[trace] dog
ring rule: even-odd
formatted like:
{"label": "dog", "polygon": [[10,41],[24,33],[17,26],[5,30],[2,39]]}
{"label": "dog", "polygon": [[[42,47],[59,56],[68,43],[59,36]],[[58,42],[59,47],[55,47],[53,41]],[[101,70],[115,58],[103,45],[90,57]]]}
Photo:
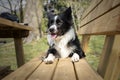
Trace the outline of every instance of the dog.
{"label": "dog", "polygon": [[72,16],[72,11],[70,6],[69,8],[67,8],[64,12],[57,14],[49,13],[48,16],[48,23],[47,34],[47,38],[49,46],[49,48],[47,52],[47,54],[44,60],[44,62],[49,64],[54,62],[54,59],[57,57],[55,56],[62,58],[72,57],[71,58],[71,59],[74,63],[75,62],[79,61],[79,59],[85,57],[85,55],[81,47],[80,48],[80,43],[74,29],[73,25]]}

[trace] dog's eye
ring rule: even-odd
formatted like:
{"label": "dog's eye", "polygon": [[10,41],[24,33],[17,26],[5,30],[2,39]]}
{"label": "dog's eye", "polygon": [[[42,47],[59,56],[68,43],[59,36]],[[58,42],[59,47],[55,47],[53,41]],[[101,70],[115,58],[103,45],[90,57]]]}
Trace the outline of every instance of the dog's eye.
{"label": "dog's eye", "polygon": [[59,26],[60,25],[63,23],[62,20],[57,19],[56,22]]}

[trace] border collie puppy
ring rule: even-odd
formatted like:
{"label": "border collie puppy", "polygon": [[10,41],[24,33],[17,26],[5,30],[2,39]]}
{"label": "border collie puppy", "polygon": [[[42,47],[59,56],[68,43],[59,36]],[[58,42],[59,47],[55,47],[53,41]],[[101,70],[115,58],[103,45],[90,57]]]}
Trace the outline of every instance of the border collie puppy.
{"label": "border collie puppy", "polygon": [[57,14],[49,13],[48,16],[48,26],[47,33],[48,31],[47,37],[49,45],[49,47],[45,60],[44,58],[44,62],[50,64],[51,62],[52,64],[56,56],[58,56],[62,58],[72,57],[71,58],[71,60],[74,62],[79,61],[79,59],[85,57],[85,55],[82,49],[81,49],[79,41],[77,36],[75,32],[73,26],[72,17],[71,13],[72,15],[71,7],[67,8],[63,13]]}

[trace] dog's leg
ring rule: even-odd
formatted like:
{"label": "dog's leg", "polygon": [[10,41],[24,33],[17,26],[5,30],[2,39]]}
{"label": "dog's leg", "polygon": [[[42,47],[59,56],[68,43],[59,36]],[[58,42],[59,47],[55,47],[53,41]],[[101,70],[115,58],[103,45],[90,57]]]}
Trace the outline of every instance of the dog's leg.
{"label": "dog's leg", "polygon": [[44,58],[44,62],[47,64],[49,64],[53,63],[53,60],[54,62],[56,51],[57,53],[56,49],[52,48],[50,48],[47,53],[47,55],[45,59]]}
{"label": "dog's leg", "polygon": [[74,63],[75,62],[79,61],[80,58],[78,54],[77,53],[73,53],[73,57],[72,55],[71,59]]}
{"label": "dog's leg", "polygon": [[53,63],[53,62],[55,58],[55,56],[51,53],[49,53],[47,58],[44,59],[44,61],[46,64],[50,64]]}
{"label": "dog's leg", "polygon": [[75,50],[74,51],[74,52],[71,58],[73,62],[76,62],[80,60],[78,59],[85,57],[85,55],[83,51],[81,50],[83,49],[77,49]]}

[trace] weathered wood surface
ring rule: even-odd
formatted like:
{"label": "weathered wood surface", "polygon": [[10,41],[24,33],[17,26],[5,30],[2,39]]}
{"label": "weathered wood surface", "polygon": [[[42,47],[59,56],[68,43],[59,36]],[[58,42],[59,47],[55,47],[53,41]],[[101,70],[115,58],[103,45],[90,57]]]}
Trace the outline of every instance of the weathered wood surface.
{"label": "weathered wood surface", "polygon": [[88,46],[90,39],[90,35],[82,35],[82,43],[81,41],[82,45],[81,43],[82,46],[81,46],[84,52],[86,53],[87,51]]}
{"label": "weathered wood surface", "polygon": [[[120,55],[119,57],[120,53],[120,35],[116,35],[114,40],[112,50],[111,48],[111,53],[110,53],[108,65],[106,71],[104,78],[104,80],[118,80],[118,79],[120,76]],[[106,56],[106,58],[107,58],[107,57]]]}
{"label": "weathered wood surface", "polygon": [[98,6],[103,0],[92,0],[89,7],[88,6],[87,11],[86,9],[83,15],[82,14],[82,19],[84,19],[86,17]]}
{"label": "weathered wood surface", "polygon": [[27,37],[29,33],[29,31],[30,31],[33,29],[28,26],[25,26],[17,23],[15,22],[10,21],[2,18],[0,18],[0,38],[16,38]]}
{"label": "weathered wood surface", "polygon": [[25,63],[24,58],[24,53],[23,49],[22,38],[14,38],[15,48],[16,53],[17,65],[19,67],[23,65]]}
{"label": "weathered wood surface", "polygon": [[[120,13],[119,15],[120,11],[120,0],[102,0],[99,4],[100,5],[98,5],[90,10],[89,9],[88,7],[88,11],[90,12],[85,11],[88,12],[84,14],[87,14],[86,17],[85,16],[81,22],[79,32],[81,34],[120,34]],[[99,2],[100,1],[96,1],[96,2],[96,4],[98,4],[97,2]]]}
{"label": "weathered wood surface", "polygon": [[32,60],[26,64],[19,68],[15,71],[9,75],[7,76],[3,79],[1,80],[103,80],[89,65],[86,61],[85,59],[81,59],[79,62],[73,63],[70,58],[64,59],[56,59],[53,64],[46,64],[39,59],[41,58],[37,58],[33,60]]}
{"label": "weathered wood surface", "polygon": [[107,35],[105,40],[103,49],[102,53],[98,67],[97,71],[98,71],[99,74],[103,77],[104,77],[108,64],[111,53],[114,41],[114,37],[116,36],[112,35]]}
{"label": "weathered wood surface", "polygon": [[0,80],[3,78],[11,72],[10,67],[11,66],[0,66]]}
{"label": "weathered wood surface", "polygon": [[17,22],[13,22],[11,21],[6,19],[0,18],[0,30],[7,30],[5,29],[9,30],[7,29],[12,30],[30,30],[28,31],[32,30],[30,27],[16,23]]}

